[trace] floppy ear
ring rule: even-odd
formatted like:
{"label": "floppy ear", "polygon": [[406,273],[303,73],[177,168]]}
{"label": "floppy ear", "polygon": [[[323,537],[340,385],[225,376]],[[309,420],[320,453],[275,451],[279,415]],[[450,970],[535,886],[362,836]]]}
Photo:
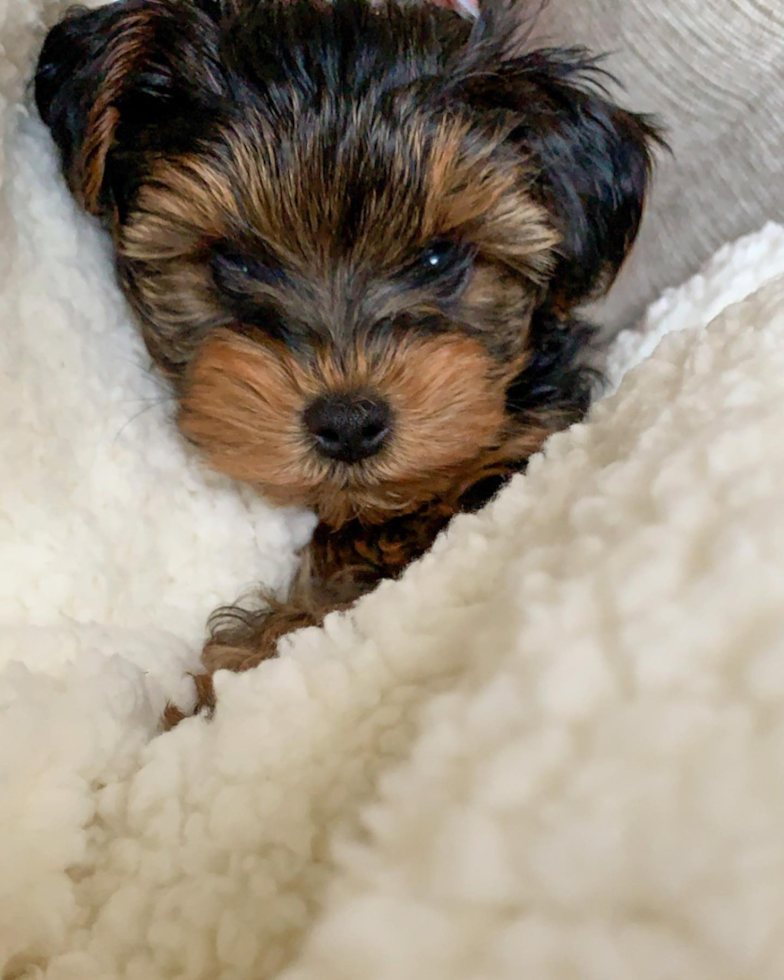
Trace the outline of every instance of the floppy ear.
{"label": "floppy ear", "polygon": [[637,236],[652,169],[652,149],[663,141],[652,118],[620,109],[601,85],[603,74],[583,49],[550,49],[526,51],[532,4],[525,1],[485,0],[468,46],[465,73],[459,85],[460,97],[474,108],[500,117],[510,133],[508,138],[533,165],[533,191],[546,206],[562,239],[551,285],[551,299],[566,308],[601,295],[612,284]]}
{"label": "floppy ear", "polygon": [[[194,119],[204,126],[204,113],[224,86],[218,59],[217,3],[206,0],[199,5],[171,0],[123,0],[95,10],[74,9],[47,34],[35,75],[35,98],[40,115],[49,128],[60,151],[64,173],[72,191],[88,212],[104,216],[113,207],[121,207],[133,184],[133,164],[161,138],[176,142]],[[118,156],[123,158],[125,166],[112,166]]]}

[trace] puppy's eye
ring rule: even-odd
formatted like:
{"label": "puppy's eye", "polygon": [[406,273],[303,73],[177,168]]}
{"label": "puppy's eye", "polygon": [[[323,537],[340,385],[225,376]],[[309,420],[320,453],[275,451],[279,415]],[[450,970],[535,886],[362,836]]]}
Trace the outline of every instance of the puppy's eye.
{"label": "puppy's eye", "polygon": [[229,290],[255,282],[272,283],[280,279],[283,273],[280,265],[269,250],[258,247],[251,251],[247,251],[227,242],[219,242],[211,249],[210,264],[218,286]]}
{"label": "puppy's eye", "polygon": [[233,271],[238,272],[243,275],[250,275],[253,260],[249,256],[238,253],[228,253],[220,256],[220,261],[226,266],[230,267]]}
{"label": "puppy's eye", "polygon": [[471,253],[467,248],[456,242],[445,239],[438,239],[431,242],[419,255],[414,263],[409,268],[415,280],[423,285],[439,285],[446,289],[453,290],[460,285],[471,263]]}
{"label": "puppy's eye", "polygon": [[460,250],[456,244],[448,241],[436,241],[426,248],[419,258],[420,265],[426,273],[437,274],[446,270],[459,256]]}

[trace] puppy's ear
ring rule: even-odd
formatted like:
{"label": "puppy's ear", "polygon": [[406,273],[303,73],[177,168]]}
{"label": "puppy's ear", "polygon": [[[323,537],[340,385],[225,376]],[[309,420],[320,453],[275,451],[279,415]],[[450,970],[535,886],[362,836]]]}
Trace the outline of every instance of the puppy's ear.
{"label": "puppy's ear", "polygon": [[534,16],[542,4],[516,0],[484,0],[466,54],[466,70],[460,85],[460,98],[508,129],[510,142],[532,163],[532,191],[546,206],[562,239],[550,293],[557,304],[567,307],[598,297],[611,286],[637,235],[652,170],[653,147],[665,144],[651,118],[620,109],[610,98],[602,85],[603,75],[596,62],[581,49],[550,49],[526,51]]}
{"label": "puppy's ear", "polygon": [[[190,121],[204,123],[203,110],[208,110],[210,98],[220,95],[223,84],[217,53],[219,29],[217,3],[186,4],[175,0],[123,0],[95,10],[74,9],[47,34],[35,77],[35,102],[61,153],[63,168],[71,190],[89,213],[105,215],[111,207],[121,206],[134,168],[130,164],[155,145],[156,136],[176,141]],[[113,166],[115,159],[123,157],[125,166]]]}

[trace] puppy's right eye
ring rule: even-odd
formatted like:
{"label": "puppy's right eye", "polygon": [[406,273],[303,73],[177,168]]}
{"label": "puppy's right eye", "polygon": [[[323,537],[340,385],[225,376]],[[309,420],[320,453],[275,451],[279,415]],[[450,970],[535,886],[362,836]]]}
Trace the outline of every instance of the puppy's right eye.
{"label": "puppy's right eye", "polygon": [[249,275],[251,270],[252,262],[251,257],[238,253],[230,253],[226,254],[221,254],[218,259],[220,263],[243,275]]}
{"label": "puppy's right eye", "polygon": [[245,287],[252,286],[253,282],[271,284],[279,280],[283,274],[280,265],[269,250],[258,248],[246,250],[229,242],[219,242],[211,248],[210,263],[216,283],[221,288],[233,293]]}

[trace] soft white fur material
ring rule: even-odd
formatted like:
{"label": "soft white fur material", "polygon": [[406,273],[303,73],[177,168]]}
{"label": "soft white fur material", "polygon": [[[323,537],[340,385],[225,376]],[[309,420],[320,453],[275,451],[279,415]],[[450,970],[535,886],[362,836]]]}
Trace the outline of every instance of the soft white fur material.
{"label": "soft white fur material", "polygon": [[[618,342],[611,371],[645,360],[585,424],[552,440],[546,452],[481,515],[459,519],[422,562],[344,615],[284,642],[281,657],[244,676],[219,675],[219,707],[213,723],[194,719],[156,738],[156,719],[166,695],[185,700],[206,613],[257,580],[283,587],[312,522],[307,515],[279,512],[207,473],[181,447],[112,278],[107,243],[68,200],[44,128],[27,110],[22,91],[44,28],[60,11],[29,0],[0,0],[0,731],[0,976],[82,980],[268,980],[290,965],[286,980],[467,980],[781,978],[784,958],[784,794],[780,780],[784,756],[784,535],[780,488],[784,463],[784,229],[772,226],[720,254],[702,275],[655,306],[642,330]],[[647,356],[663,332],[680,332]]]}
{"label": "soft white fur material", "polygon": [[[460,632],[458,675],[442,695],[428,699],[408,761],[384,778],[356,833],[339,847],[340,871],[298,966],[284,980],[567,980],[780,980],[784,974],[784,588],[784,230],[774,226],[722,254],[699,278],[658,304],[648,322],[651,338],[663,329],[682,329],[626,378],[616,396],[595,407],[590,423],[552,439],[545,454],[478,519],[461,521],[429,572],[417,568],[424,591],[447,581],[445,614],[468,605],[472,623]],[[695,330],[721,303],[741,296],[778,268],[779,275],[718,315],[707,332]]]}

